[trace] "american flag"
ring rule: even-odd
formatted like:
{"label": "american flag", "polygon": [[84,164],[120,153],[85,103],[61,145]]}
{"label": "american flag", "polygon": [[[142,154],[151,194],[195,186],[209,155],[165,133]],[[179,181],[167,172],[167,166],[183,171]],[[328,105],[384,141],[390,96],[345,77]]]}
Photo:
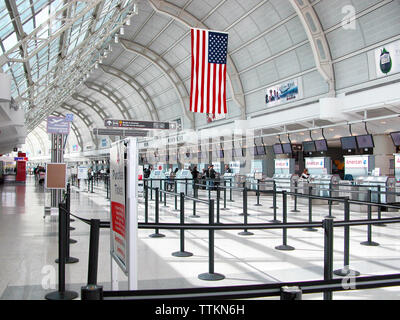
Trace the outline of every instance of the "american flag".
{"label": "american flag", "polygon": [[228,40],[228,34],[224,33],[200,29],[191,29],[192,66],[191,88],[190,101],[190,112],[201,113],[218,114],[227,113],[226,94],[226,71]]}

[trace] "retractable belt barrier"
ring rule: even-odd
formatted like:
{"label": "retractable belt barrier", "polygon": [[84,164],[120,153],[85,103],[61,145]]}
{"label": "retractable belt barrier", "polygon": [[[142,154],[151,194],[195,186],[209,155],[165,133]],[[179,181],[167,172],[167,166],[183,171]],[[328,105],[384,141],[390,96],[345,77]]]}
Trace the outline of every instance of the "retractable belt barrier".
{"label": "retractable belt barrier", "polygon": [[[224,279],[225,276],[214,271],[214,232],[221,230],[242,230],[249,235],[253,234],[248,230],[265,230],[282,229],[282,245],[275,247],[276,250],[296,250],[287,244],[287,229],[324,229],[324,280],[320,282],[303,282],[292,284],[300,287],[303,293],[320,292],[324,292],[324,299],[332,299],[332,291],[343,290],[336,286],[337,280],[332,280],[332,275],[349,276],[359,276],[360,272],[349,269],[350,231],[350,226],[368,226],[368,242],[371,246],[372,241],[370,227],[374,225],[400,223],[400,217],[371,219],[370,208],[376,206],[400,209],[400,206],[371,202],[369,196],[368,201],[351,200],[347,197],[328,197],[295,192],[271,190],[257,190],[257,194],[282,195],[282,222],[266,223],[248,223],[247,190],[246,183],[240,188],[223,185],[216,186],[217,199],[199,199],[196,191],[198,186],[205,185],[193,183],[194,187],[194,196],[163,190],[148,185],[148,179],[144,184],[145,212],[145,222],[138,222],[138,229],[155,229],[157,235],[159,230],[178,230],[180,234],[180,250],[171,254],[177,257],[190,257],[194,254],[185,250],[185,238],[184,231],[189,230],[205,230],[209,232],[209,272],[198,275],[199,279],[213,281]],[[91,238],[88,277],[88,287],[82,288],[82,298],[88,299],[117,298],[131,298],[136,295],[131,292],[103,292],[101,288],[97,288],[97,272],[98,246],[98,228],[110,228],[110,221],[96,221],[83,218],[70,214],[80,220],[91,225]],[[244,223],[229,224],[219,222],[219,204],[220,196],[219,191],[229,189],[237,190],[243,192],[243,211]],[[344,202],[344,221],[336,221],[331,217],[327,217],[321,222],[313,221],[312,216],[312,199],[318,199],[330,202]],[[287,222],[287,200],[288,195],[309,198],[309,217],[308,222]],[[159,198],[160,194],[164,194],[164,205],[168,196],[178,198],[180,202],[179,213],[179,223],[159,223]],[[193,203],[208,205],[208,223],[185,223],[185,201],[193,201]],[[344,267],[338,270],[333,270],[333,234],[336,227],[344,227]],[[398,285],[400,281],[400,275],[386,275],[388,276],[359,278],[365,287]],[[350,206],[353,202],[368,206],[368,220],[350,220]],[[155,190],[154,223],[148,222],[149,204],[149,190]],[[274,295],[279,294],[283,297],[298,296],[293,292],[283,289],[287,283],[276,284]],[[266,296],[267,289],[259,293],[251,292],[248,297],[253,296]],[[214,297],[208,288],[201,297]],[[139,290],[137,296],[151,299],[150,295],[142,295]],[[215,207],[217,207],[217,220],[215,220]],[[229,291],[224,291],[225,296],[229,296]],[[158,292],[158,298],[165,296]],[[185,298],[193,298],[189,293]],[[370,189],[368,194],[374,192]],[[234,293],[231,297],[237,297]],[[318,286],[310,289],[313,285]],[[95,295],[92,291],[96,291]]]}

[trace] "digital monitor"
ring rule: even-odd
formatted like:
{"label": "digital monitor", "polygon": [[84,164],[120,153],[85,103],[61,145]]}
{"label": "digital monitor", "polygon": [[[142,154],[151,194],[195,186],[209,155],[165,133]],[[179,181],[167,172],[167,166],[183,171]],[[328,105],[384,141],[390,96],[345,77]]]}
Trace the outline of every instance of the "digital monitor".
{"label": "digital monitor", "polygon": [[283,149],[283,153],[287,154],[291,154],[292,152],[292,147],[291,143],[285,143],[283,144],[282,145]]}
{"label": "digital monitor", "polygon": [[390,134],[392,139],[395,146],[400,146],[400,132],[394,132]]}
{"label": "digital monitor", "polygon": [[274,153],[277,154],[283,154],[283,151],[282,144],[275,144],[273,147]]}
{"label": "digital monitor", "polygon": [[303,151],[306,152],[315,152],[316,150],[316,146],[314,141],[307,141],[303,142]]}
{"label": "digital monitor", "polygon": [[343,151],[344,150],[358,149],[357,148],[357,146],[356,137],[352,136],[348,137],[344,137],[340,138]]}
{"label": "digital monitor", "polygon": [[368,135],[370,134],[366,135],[361,135],[356,137],[357,144],[359,148],[359,149],[374,148],[374,143],[372,135]]}
{"label": "digital monitor", "polygon": [[219,157],[220,158],[224,158],[224,150],[219,150],[219,155],[218,153]]}
{"label": "digital monitor", "polygon": [[328,151],[328,147],[327,142],[325,139],[323,139],[314,141],[315,143],[316,152],[317,151],[321,152],[325,151]]}
{"label": "digital monitor", "polygon": [[202,153],[200,152],[198,152],[198,159],[202,159]]}
{"label": "digital monitor", "polygon": [[258,146],[256,147],[257,151],[257,155],[266,155],[265,148],[262,144],[261,146]]}
{"label": "digital monitor", "polygon": [[165,161],[168,162],[169,162],[169,157],[170,159],[169,155],[166,155],[165,157]]}

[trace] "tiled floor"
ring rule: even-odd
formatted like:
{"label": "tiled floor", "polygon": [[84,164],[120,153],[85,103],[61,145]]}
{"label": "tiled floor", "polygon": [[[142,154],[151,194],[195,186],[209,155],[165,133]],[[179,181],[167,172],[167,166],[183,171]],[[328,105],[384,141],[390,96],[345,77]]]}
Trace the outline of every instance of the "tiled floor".
{"label": "tiled floor", "polygon": [[[297,250],[287,252],[275,250],[275,246],[282,244],[281,230],[255,230],[253,236],[240,236],[237,231],[217,231],[215,237],[215,272],[224,274],[226,278],[222,281],[206,282],[198,279],[198,274],[208,271],[208,231],[186,231],[185,249],[195,254],[188,258],[176,258],[170,254],[179,249],[179,231],[160,230],[166,238],[150,238],[151,230],[139,230],[138,252],[139,256],[139,288],[177,288],[207,286],[223,286],[323,279],[323,231],[307,232],[299,229],[288,229],[288,243]],[[58,254],[57,233],[57,219],[50,217],[43,218],[44,206],[49,204],[49,195],[29,177],[26,185],[0,185],[0,299],[42,299],[45,293],[54,290],[47,287],[56,277],[58,265],[54,261]],[[397,273],[400,269],[400,225],[389,225],[385,227],[373,227],[373,240],[381,244],[377,247],[366,247],[359,244],[366,239],[366,227],[351,227],[350,260],[351,268],[359,271],[363,275]],[[88,249],[89,243],[89,226],[77,220],[71,224],[77,229],[71,232],[71,237],[79,242],[70,246],[71,256],[79,259],[79,263],[67,265],[66,270],[67,287],[77,291],[87,280]],[[94,193],[88,193],[84,185],[80,190],[72,187],[71,211],[81,217],[107,220],[109,215],[109,204],[103,186],[95,186]],[[400,299],[400,287],[349,292],[333,294],[335,299]],[[109,290],[110,283],[109,230],[101,229],[98,282]],[[261,197],[261,207],[255,207],[255,196],[248,196],[249,223],[262,223],[272,219],[273,213],[271,197]],[[242,212],[241,194],[234,194],[234,202],[226,203],[230,210],[221,211],[220,223],[241,223],[244,217],[237,215]],[[343,228],[336,228],[334,246],[334,269],[343,268]],[[208,223],[207,206],[200,204],[196,205],[198,218],[192,218],[192,201],[186,201],[186,222],[199,223]],[[167,209],[160,203],[160,222],[179,222],[179,214],[173,211],[174,199],[169,197]],[[299,204],[300,213],[292,213],[293,201],[289,199],[288,222],[308,221],[308,211],[305,205]],[[320,221],[327,213],[327,206],[313,205],[313,220]],[[343,210],[334,205],[333,214],[339,220],[343,220]],[[125,276],[119,272],[120,289],[127,289]],[[367,218],[365,213],[351,212],[352,219]],[[321,293],[302,297],[306,299],[322,299]],[[154,202],[150,202],[150,221],[154,220]],[[144,221],[142,200],[139,205],[140,221]],[[278,198],[278,218],[281,218],[282,206]],[[397,212],[383,213],[383,217],[396,216]],[[201,196],[206,199],[207,193],[202,191]]]}

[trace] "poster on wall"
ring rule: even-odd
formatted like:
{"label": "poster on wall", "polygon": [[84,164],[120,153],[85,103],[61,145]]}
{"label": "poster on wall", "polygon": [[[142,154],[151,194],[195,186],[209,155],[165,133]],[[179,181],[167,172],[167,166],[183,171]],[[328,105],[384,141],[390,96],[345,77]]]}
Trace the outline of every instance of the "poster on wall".
{"label": "poster on wall", "polygon": [[378,78],[384,77],[390,75],[400,72],[400,41],[398,41],[385,45],[385,46],[375,50],[376,72]]}
{"label": "poster on wall", "polygon": [[113,143],[110,152],[110,176],[111,198],[111,254],[120,266],[123,271],[127,273],[127,250],[126,227],[126,214],[125,191],[125,167],[124,158],[125,146],[123,141],[118,141],[120,142]]}
{"label": "poster on wall", "polygon": [[294,79],[269,88],[267,88],[265,96],[265,102],[267,106],[273,106],[285,103],[292,102],[292,101],[300,98],[301,92],[298,79]]}

